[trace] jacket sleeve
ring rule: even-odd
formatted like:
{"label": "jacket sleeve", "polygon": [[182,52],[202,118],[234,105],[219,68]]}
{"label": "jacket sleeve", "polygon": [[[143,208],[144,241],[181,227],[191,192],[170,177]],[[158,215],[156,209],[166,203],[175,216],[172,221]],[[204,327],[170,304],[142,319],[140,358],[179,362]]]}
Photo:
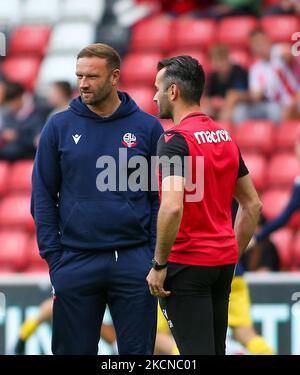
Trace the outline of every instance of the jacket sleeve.
{"label": "jacket sleeve", "polygon": [[[151,210],[150,233],[150,240],[151,248],[154,253],[156,242],[157,218],[159,207],[159,199],[158,190],[157,186],[158,186],[157,178],[155,170],[150,171],[150,176],[149,180],[150,184],[149,193],[149,197],[151,204]],[[157,147],[158,141],[160,137],[163,132],[163,129],[159,121],[157,120],[153,128],[152,133],[151,140],[150,157],[152,157],[152,161],[157,155]],[[153,162],[149,164],[154,168]],[[156,180],[152,182],[151,178]]]}
{"label": "jacket sleeve", "polygon": [[300,185],[296,184],[294,187],[292,195],[287,205],[283,211],[274,219],[265,225],[264,226],[259,233],[256,234],[255,237],[257,241],[260,241],[264,239],[273,232],[282,227],[286,224],[292,215],[296,210],[300,208]]}
{"label": "jacket sleeve", "polygon": [[32,179],[31,213],[35,221],[37,236],[37,240],[41,257],[45,258],[50,252],[61,250],[59,229],[58,210],[58,195],[60,186],[61,178],[58,147],[55,135],[53,119],[51,118],[46,124],[42,132],[34,164]]}

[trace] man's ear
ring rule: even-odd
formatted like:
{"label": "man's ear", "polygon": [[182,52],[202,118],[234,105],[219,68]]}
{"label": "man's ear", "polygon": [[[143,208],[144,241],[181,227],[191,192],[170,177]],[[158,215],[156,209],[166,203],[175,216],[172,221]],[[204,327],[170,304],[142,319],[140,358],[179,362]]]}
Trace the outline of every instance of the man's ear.
{"label": "man's ear", "polygon": [[177,99],[179,95],[179,89],[177,85],[176,84],[172,84],[169,88],[169,93],[170,101],[173,101]]}
{"label": "man's ear", "polygon": [[113,86],[116,86],[118,84],[120,77],[120,71],[119,69],[115,69],[115,71],[114,69],[111,75],[111,82]]}

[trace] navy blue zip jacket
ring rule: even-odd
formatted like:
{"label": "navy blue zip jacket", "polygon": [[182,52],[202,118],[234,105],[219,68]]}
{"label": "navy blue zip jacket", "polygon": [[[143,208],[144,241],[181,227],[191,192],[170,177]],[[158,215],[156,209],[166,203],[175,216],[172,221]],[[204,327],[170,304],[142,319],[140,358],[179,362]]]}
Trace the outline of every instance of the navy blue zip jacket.
{"label": "navy blue zip jacket", "polygon": [[[80,97],[73,100],[68,109],[53,116],[46,124],[42,132],[33,170],[31,211],[35,221],[39,248],[42,257],[46,257],[49,252],[67,249],[105,251],[133,247],[149,243],[154,250],[156,235],[156,224],[159,201],[157,191],[148,191],[148,186],[135,191],[128,190],[124,184],[124,176],[134,179],[140,165],[128,165],[128,161],[139,154],[149,161],[151,157],[156,155],[157,142],[163,130],[157,119],[139,109],[135,102],[126,93],[118,92],[122,104],[110,117],[102,118],[93,112],[82,102]],[[143,178],[144,184],[150,184],[150,179]],[[109,183],[111,189],[104,191]],[[119,161],[119,150],[121,149],[121,157]],[[114,175],[117,176],[116,184]]]}

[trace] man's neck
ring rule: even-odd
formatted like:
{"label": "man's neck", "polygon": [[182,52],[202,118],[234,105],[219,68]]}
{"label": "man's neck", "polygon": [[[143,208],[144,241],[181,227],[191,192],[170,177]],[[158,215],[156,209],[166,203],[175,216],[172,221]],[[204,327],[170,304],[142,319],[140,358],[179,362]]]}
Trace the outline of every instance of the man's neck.
{"label": "man's neck", "polygon": [[174,109],[173,118],[173,120],[176,125],[180,123],[182,119],[189,115],[190,113],[197,112],[201,112],[200,107],[199,105],[195,104],[193,105],[185,106],[181,106],[176,109]]}
{"label": "man's neck", "polygon": [[120,106],[121,102],[118,95],[116,90],[116,92],[114,92],[108,97],[106,101],[97,106],[89,105],[86,106],[92,111],[101,117],[108,117],[112,115],[118,108]]}

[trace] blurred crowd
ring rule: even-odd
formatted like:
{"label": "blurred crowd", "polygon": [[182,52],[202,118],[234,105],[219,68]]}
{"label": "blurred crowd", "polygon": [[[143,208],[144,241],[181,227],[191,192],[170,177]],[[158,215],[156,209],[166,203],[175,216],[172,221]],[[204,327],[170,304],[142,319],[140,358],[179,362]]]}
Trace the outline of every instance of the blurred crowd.
{"label": "blurred crowd", "polygon": [[72,87],[68,82],[64,81],[53,82],[48,89],[47,97],[43,99],[34,96],[34,94],[26,90],[22,84],[15,82],[10,82],[3,79],[0,82],[0,160],[13,161],[27,159],[33,159],[35,154],[40,132],[48,117],[56,112],[64,110],[68,105],[72,97],[73,93]]}

